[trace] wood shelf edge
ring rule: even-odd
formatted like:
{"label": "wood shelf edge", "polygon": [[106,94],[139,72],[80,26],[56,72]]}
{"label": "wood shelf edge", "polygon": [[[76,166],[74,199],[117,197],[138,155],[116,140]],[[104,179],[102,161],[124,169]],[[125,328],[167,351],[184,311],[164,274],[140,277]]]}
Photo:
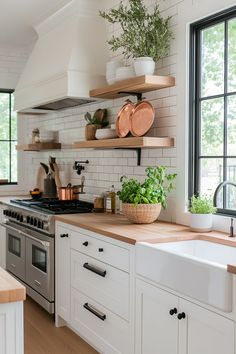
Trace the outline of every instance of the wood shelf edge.
{"label": "wood shelf edge", "polygon": [[36,143],[34,144],[20,144],[16,145],[16,150],[19,151],[34,151],[36,152],[46,150],[55,150],[61,149],[61,143]]}

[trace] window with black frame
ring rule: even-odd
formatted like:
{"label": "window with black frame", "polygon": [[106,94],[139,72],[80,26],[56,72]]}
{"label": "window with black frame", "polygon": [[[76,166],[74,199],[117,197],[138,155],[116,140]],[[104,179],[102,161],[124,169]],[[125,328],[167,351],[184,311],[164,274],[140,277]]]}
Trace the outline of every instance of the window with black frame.
{"label": "window with black frame", "polygon": [[14,101],[13,90],[0,90],[0,176],[1,184],[17,184],[17,153],[15,147],[17,140],[17,121],[16,112],[13,111]]}
{"label": "window with black frame", "polygon": [[[230,181],[236,183],[236,6],[234,8],[203,20],[191,25],[191,29],[190,44],[191,48],[190,55],[190,151],[189,192],[189,197],[194,194],[207,194],[213,196],[215,190],[221,181]],[[220,212],[233,215],[236,214],[236,189],[233,185],[228,185],[220,191],[217,203]]]}

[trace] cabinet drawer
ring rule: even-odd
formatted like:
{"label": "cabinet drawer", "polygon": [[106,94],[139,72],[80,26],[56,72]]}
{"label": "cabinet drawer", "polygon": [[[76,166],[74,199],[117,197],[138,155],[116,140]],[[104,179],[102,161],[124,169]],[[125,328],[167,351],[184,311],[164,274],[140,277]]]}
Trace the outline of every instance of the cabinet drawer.
{"label": "cabinet drawer", "polygon": [[72,288],[71,297],[71,325],[78,333],[87,338],[89,342],[101,352],[108,354],[130,354],[129,345],[129,328],[128,323],[90,298],[77,291]]}
{"label": "cabinet drawer", "polygon": [[101,240],[89,235],[84,234],[79,232],[70,231],[71,239],[71,248],[72,248],[83,253],[115,267],[128,272],[129,270],[129,251],[126,249]]}
{"label": "cabinet drawer", "polygon": [[113,312],[128,320],[129,316],[129,274],[111,266],[74,250],[71,250],[71,283],[74,288],[86,294]]}

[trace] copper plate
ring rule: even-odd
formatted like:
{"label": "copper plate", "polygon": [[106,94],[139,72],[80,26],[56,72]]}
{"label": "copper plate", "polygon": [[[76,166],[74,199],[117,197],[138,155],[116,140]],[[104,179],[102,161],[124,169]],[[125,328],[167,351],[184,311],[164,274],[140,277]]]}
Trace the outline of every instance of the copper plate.
{"label": "copper plate", "polygon": [[130,131],[131,126],[130,121],[130,117],[135,107],[135,105],[130,101],[128,101],[121,109],[118,114],[116,122],[116,129],[117,135],[121,138],[127,136]]}
{"label": "copper plate", "polygon": [[130,118],[131,125],[130,130],[133,136],[139,137],[144,135],[148,132],[152,125],[154,120],[155,114],[154,108],[153,107],[150,102],[146,101],[143,101],[136,104]]}

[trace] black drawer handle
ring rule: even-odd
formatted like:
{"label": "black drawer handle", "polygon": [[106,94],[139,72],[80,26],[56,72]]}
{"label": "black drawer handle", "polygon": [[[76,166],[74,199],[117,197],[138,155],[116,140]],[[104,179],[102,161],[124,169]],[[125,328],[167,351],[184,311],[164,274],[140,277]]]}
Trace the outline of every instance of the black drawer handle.
{"label": "black drawer handle", "polygon": [[99,248],[98,250],[99,252],[103,252],[105,250],[103,248]]}
{"label": "black drawer handle", "polygon": [[83,246],[87,247],[88,245],[88,241],[85,241],[83,244]]}
{"label": "black drawer handle", "polygon": [[180,313],[177,315],[177,317],[179,320],[184,319],[185,319],[186,316],[184,312]]}
{"label": "black drawer handle", "polygon": [[99,275],[100,276],[105,277],[106,275],[106,271],[103,271],[101,270],[96,267],[89,265],[89,263],[85,263],[84,262],[83,267]]}
{"label": "black drawer handle", "polygon": [[106,319],[106,315],[101,313],[94,308],[90,305],[87,303],[86,302],[83,306],[84,308],[93,314],[101,320],[104,321]]}
{"label": "black drawer handle", "polygon": [[62,238],[66,238],[67,237],[68,239],[69,235],[70,234],[61,234],[60,237]]}
{"label": "black drawer handle", "polygon": [[169,313],[172,317],[173,315],[176,314],[177,314],[177,308],[174,308],[170,310]]}

